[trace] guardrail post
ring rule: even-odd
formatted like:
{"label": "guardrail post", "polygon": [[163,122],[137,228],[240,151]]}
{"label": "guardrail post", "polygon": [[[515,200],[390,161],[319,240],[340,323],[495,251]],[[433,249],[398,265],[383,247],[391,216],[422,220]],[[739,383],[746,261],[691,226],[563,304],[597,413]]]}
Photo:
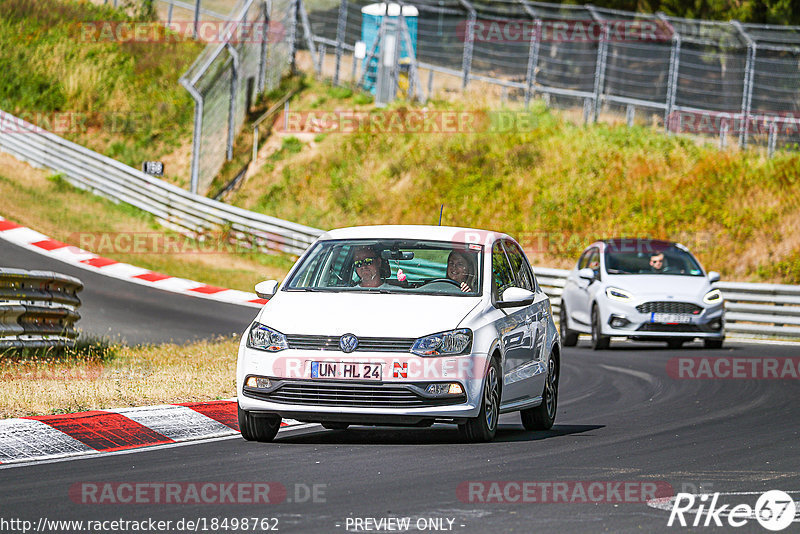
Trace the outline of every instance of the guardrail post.
{"label": "guardrail post", "polygon": [[[333,80],[333,85],[339,85],[340,70],[341,60],[343,52],[346,28],[348,1],[346,0],[341,0],[339,10],[337,25],[337,40],[336,49],[335,70]],[[355,63],[355,58],[353,60]]]}
{"label": "guardrail post", "polygon": [[291,74],[294,75],[297,73],[296,59],[297,45],[296,47],[297,37],[297,32],[299,13],[299,4],[301,0],[291,0],[291,14],[290,18],[292,22],[289,39],[290,45],[290,49],[289,54],[290,58]]}
{"label": "guardrail post", "polygon": [[459,0],[460,4],[468,11],[468,15],[466,33],[466,40],[464,46],[462,61],[462,71],[463,75],[462,84],[462,90],[466,90],[469,83],[473,56],[474,38],[474,29],[476,21],[476,12],[472,5],[466,0]]}
{"label": "guardrail post", "polygon": [[727,146],[727,134],[729,127],[728,120],[723,119],[722,123],[720,127],[720,135],[719,146],[720,150],[724,150]]}
{"label": "guardrail post", "polygon": [[668,82],[664,115],[664,127],[666,132],[670,132],[670,118],[674,110],[677,91],[677,80],[679,71],[681,44],[682,42],[680,33],[676,30],[662,12],[659,12],[655,15],[669,28],[672,33],[672,39],[668,77]]}
{"label": "guardrail post", "polygon": [[768,158],[772,158],[774,154],[776,146],[777,128],[777,123],[774,119],[771,123],[769,128],[768,145],[767,154],[768,152]]}
{"label": "guardrail post", "polygon": [[629,104],[626,108],[626,123],[629,128],[634,125],[635,117],[635,106]]}
{"label": "guardrail post", "polygon": [[167,19],[168,24],[170,24],[172,19],[173,13],[174,4],[170,3],[168,9],[168,21]]}
{"label": "guardrail post", "polygon": [[742,123],[739,138],[739,144],[742,148],[746,148],[748,143],[748,138],[753,87],[755,59],[757,46],[755,42],[744,29],[738,21],[732,19],[731,23],[737,30],[747,43],[747,52],[743,85],[742,103],[741,107],[742,119]]}

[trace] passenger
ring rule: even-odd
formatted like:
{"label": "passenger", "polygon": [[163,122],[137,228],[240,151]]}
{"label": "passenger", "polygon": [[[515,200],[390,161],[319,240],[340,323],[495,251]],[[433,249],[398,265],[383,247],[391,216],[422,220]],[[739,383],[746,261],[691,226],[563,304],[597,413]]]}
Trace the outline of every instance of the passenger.
{"label": "passenger", "polygon": [[469,292],[473,291],[472,286],[475,286],[475,266],[468,253],[455,250],[449,254],[447,265],[447,276],[448,278],[460,283],[460,288],[462,292]]}

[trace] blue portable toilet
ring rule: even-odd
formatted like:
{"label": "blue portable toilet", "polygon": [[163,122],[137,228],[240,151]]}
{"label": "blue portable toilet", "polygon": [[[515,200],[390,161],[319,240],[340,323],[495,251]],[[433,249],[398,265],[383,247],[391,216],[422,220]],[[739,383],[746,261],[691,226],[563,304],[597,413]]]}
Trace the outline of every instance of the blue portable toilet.
{"label": "blue portable toilet", "polygon": [[[392,18],[399,25],[399,19],[401,7],[398,3],[373,3],[362,8],[362,27],[361,40],[366,44],[366,56],[362,62],[362,68],[366,73],[364,80],[365,88],[374,94],[376,90],[376,83],[378,67],[378,61],[380,57],[380,46],[376,47],[374,55],[368,66],[367,60],[378,38],[380,28],[385,16]],[[416,57],[416,52],[418,28],[418,9],[410,5],[404,5],[401,10],[408,29],[411,42],[411,50],[409,51],[405,39],[399,38],[401,45],[399,59]]]}

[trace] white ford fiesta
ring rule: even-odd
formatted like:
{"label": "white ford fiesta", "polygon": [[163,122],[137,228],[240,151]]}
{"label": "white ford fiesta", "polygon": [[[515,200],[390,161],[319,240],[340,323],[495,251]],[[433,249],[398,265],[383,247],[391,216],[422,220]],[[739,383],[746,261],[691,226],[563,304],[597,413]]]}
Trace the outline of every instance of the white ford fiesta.
{"label": "white ford fiesta", "polygon": [[684,245],[666,241],[630,238],[598,241],[587,247],[568,276],[561,296],[560,327],[562,346],[573,346],[577,344],[579,333],[591,333],[593,349],[608,349],[611,336],[623,336],[636,341],[666,341],[670,348],[679,348],[685,342],[700,338],[708,348],[721,348],[725,336],[723,300],[722,293],[711,285],[720,279],[719,272],[706,273]]}
{"label": "white ford fiesta", "polygon": [[436,422],[455,423],[467,441],[490,441],[495,435],[500,413],[519,411],[525,429],[550,429],[556,416],[560,361],[560,347],[549,300],[538,285],[528,261],[518,244],[506,234],[461,228],[429,226],[376,226],[339,229],[323,234],[299,259],[282,284],[269,280],[256,285],[256,292],[268,301],[243,336],[238,352],[237,383],[240,430],[246,440],[272,441],[283,418],[318,423],[329,429],[346,429],[350,424],[371,425],[428,426]]}

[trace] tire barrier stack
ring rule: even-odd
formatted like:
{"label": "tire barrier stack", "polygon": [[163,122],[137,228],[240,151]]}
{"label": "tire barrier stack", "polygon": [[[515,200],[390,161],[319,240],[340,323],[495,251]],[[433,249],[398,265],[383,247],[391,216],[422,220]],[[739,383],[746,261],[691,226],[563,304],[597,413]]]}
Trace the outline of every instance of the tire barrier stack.
{"label": "tire barrier stack", "polygon": [[80,316],[77,310],[81,303],[77,293],[83,289],[83,283],[77,278],[49,271],[29,271],[17,269],[0,268],[0,349],[19,348],[73,347],[79,334],[74,327]]}

